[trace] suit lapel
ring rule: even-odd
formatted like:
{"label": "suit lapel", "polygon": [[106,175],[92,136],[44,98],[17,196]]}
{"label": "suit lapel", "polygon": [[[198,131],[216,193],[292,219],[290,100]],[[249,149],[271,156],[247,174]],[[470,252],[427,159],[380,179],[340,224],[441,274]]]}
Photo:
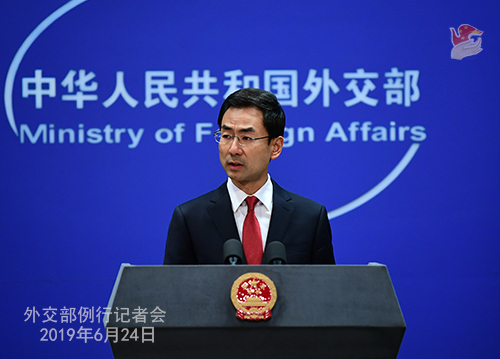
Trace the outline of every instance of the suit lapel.
{"label": "suit lapel", "polygon": [[291,198],[287,191],[283,190],[273,179],[273,208],[268,236],[266,243],[266,245],[273,241],[278,241],[283,242],[283,240],[289,227],[294,210],[294,205],[290,202]]}
{"label": "suit lapel", "polygon": [[210,200],[213,204],[207,208],[213,222],[219,233],[223,243],[229,239],[239,239],[238,231],[235,222],[226,182],[215,190]]}

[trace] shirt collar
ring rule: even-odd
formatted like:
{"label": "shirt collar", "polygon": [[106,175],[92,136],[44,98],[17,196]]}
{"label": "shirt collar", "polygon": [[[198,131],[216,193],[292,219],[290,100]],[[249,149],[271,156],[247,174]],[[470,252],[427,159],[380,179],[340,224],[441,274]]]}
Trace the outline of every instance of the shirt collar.
{"label": "shirt collar", "polygon": [[[231,178],[228,178],[227,187],[232,205],[233,213],[236,212],[243,202],[249,195],[240,189],[232,182]],[[270,175],[268,173],[268,178],[266,182],[253,196],[257,197],[261,203],[265,206],[268,211],[272,208],[273,196],[273,187],[272,183],[270,179]]]}

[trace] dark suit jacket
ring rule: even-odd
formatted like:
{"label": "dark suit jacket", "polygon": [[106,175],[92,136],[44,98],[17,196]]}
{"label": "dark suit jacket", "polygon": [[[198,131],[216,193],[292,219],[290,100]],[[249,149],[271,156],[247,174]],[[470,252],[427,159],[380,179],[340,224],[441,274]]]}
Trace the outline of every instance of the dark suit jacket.
{"label": "dark suit jacket", "polygon": [[[223,244],[229,239],[239,239],[226,182],[217,189],[176,207],[171,220],[167,237],[164,264],[223,264]],[[311,200],[287,191],[282,188],[273,181],[273,207],[268,235],[267,244],[273,241],[281,241],[286,247],[288,264],[334,264],[331,230],[325,207]]]}

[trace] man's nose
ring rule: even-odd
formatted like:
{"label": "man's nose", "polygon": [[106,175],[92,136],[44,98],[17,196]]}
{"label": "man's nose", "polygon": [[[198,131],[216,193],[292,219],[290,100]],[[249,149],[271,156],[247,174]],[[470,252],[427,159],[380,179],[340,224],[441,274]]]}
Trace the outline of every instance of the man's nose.
{"label": "man's nose", "polygon": [[229,146],[229,152],[232,154],[241,154],[242,151],[241,146],[239,143],[239,141],[238,137],[235,136]]}

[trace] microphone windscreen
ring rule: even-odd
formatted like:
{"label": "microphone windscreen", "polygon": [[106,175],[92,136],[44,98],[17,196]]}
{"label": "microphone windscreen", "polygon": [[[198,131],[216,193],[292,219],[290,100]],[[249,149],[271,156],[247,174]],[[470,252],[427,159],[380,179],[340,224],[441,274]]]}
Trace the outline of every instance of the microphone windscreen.
{"label": "microphone windscreen", "polygon": [[243,264],[243,250],[242,245],[240,240],[234,239],[229,239],[224,243],[223,248],[223,256],[224,264]]}
{"label": "microphone windscreen", "polygon": [[269,264],[287,264],[286,249],[283,243],[278,241],[273,241],[268,244],[266,248],[266,262]]}

